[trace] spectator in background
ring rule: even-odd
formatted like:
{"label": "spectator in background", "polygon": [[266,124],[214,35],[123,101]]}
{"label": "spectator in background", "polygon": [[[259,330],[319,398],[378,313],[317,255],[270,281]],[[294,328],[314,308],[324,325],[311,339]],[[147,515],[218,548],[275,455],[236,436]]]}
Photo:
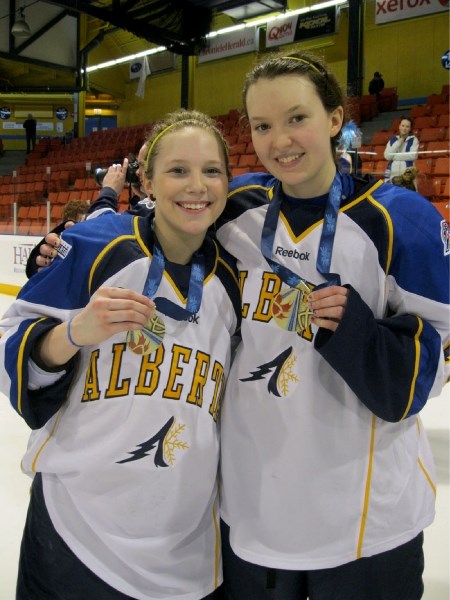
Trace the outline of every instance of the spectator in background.
{"label": "spectator in background", "polygon": [[377,97],[377,103],[381,92],[384,88],[384,81],[381,73],[377,71],[378,72],[375,72],[372,80],[370,81],[369,86],[369,94],[375,94]]}
{"label": "spectator in background", "polygon": [[417,191],[416,181],[416,177],[418,173],[417,169],[413,167],[408,167],[401,175],[397,175],[391,178],[391,183],[398,186],[404,187],[413,191]]}
{"label": "spectator in background", "polygon": [[73,200],[69,200],[64,207],[63,214],[63,221],[72,221],[76,223],[83,221],[88,210],[88,206],[85,202],[80,199]]}
{"label": "spectator in background", "polygon": [[27,148],[26,153],[29,154],[35,148],[36,140],[36,131],[37,123],[32,114],[29,112],[28,117],[24,122],[23,127],[26,131],[26,140]]}
{"label": "spectator in background", "polygon": [[414,162],[418,156],[419,140],[411,133],[412,127],[412,120],[408,117],[401,116],[399,127],[399,133],[390,139],[385,147],[384,157],[388,162],[386,173],[386,180],[392,180],[392,177],[402,174],[406,169],[414,166]]}

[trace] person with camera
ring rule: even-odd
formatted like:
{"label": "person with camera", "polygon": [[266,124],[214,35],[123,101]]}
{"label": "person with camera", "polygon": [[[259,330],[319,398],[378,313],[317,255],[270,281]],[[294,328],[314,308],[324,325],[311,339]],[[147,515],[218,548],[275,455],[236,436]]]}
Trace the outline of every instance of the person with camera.
{"label": "person with camera", "polygon": [[108,169],[97,169],[95,173],[95,178],[97,183],[103,187],[102,191],[97,199],[91,206],[88,212],[88,219],[96,217],[105,212],[117,212],[118,208],[118,198],[124,188],[125,184],[129,184],[130,196],[128,210],[133,212],[133,214],[146,215],[148,210],[154,208],[154,201],[148,197],[144,187],[142,178],[143,172],[143,167],[148,150],[148,145],[145,141],[139,151],[137,158],[131,156],[128,161],[124,179],[121,166],[120,164],[114,164]]}
{"label": "person with camera", "polygon": [[[86,221],[106,213],[118,211],[118,199],[127,182],[135,193],[130,197],[129,209],[124,212],[144,217],[154,210],[155,204],[154,200],[148,197],[143,186],[143,174],[145,166],[145,159],[148,152],[148,145],[145,141],[139,151],[137,159],[130,163],[128,158],[124,159],[123,166],[119,164],[113,164],[107,169],[98,169],[95,174],[96,181],[102,188],[97,199],[91,205],[87,212]],[[64,230],[74,225],[74,221],[65,219],[60,224],[49,232],[33,249],[28,258],[25,271],[28,278],[43,268],[50,265],[56,256],[55,244]]]}

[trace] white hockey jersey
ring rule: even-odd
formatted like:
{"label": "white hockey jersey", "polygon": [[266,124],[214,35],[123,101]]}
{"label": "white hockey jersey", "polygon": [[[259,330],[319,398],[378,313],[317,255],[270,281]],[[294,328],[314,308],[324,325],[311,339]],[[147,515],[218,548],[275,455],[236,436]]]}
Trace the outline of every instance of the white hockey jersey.
{"label": "white hockey jersey", "polygon": [[[449,373],[449,227],[435,209],[418,194],[387,184],[354,180],[356,192],[343,201],[338,217],[330,269],[350,290],[345,314],[335,334],[310,324],[299,334],[279,327],[273,310],[284,310],[283,293],[287,288],[261,254],[261,235],[268,204],[281,191],[279,183],[268,174],[249,174],[236,178],[217,232],[219,241],[238,259],[243,301],[242,339],[229,376],[221,419],[222,518],[230,527],[230,543],[236,554],[247,561],[273,568],[304,570],[334,567],[361,557],[386,551],[410,540],[433,521],[436,488],[433,458],[418,413],[430,397],[440,394]],[[325,197],[302,201],[283,196],[272,252],[274,260],[305,279],[311,289],[325,281],[315,266],[323,222]]]}
{"label": "white hockey jersey", "polygon": [[[50,386],[35,390],[28,389],[29,354],[38,336],[55,324],[76,314],[100,286],[120,286],[143,292],[154,242],[149,218],[111,215],[76,225],[63,233],[60,255],[51,267],[32,277],[0,322],[1,390],[34,430],[22,466],[27,473],[41,472],[46,505],[55,528],[71,549],[93,572],[117,590],[139,600],[197,600],[212,592],[222,581],[218,527],[217,475],[219,448],[217,419],[230,361],[230,340],[240,321],[240,296],[236,270],[232,260],[212,238],[207,238],[203,246],[206,259],[206,270],[200,311],[185,321],[176,321],[164,315],[166,330],[162,345],[151,354],[139,356],[127,347],[126,333],[116,335],[95,347],[83,347],[66,369],[65,375]],[[181,305],[185,300],[188,281],[182,281],[187,268],[174,266],[164,273],[157,294]]]}

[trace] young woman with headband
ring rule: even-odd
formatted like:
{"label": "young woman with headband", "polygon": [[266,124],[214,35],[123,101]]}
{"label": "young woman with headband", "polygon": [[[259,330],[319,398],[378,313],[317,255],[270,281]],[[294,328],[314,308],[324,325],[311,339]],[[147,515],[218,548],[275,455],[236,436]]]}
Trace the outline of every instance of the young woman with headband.
{"label": "young woman with headband", "polygon": [[223,552],[227,600],[419,600],[423,589],[422,530],[433,521],[435,488],[434,462],[418,414],[429,397],[439,395],[447,378],[449,342],[448,311],[450,241],[447,224],[427,201],[410,190],[337,173],[335,152],[345,120],[345,101],[340,87],[324,60],[303,51],[270,57],[255,66],[244,81],[243,102],[257,154],[270,174],[254,173],[236,178],[217,230],[218,238],[238,260],[242,293],[242,339],[228,381],[221,421]]}
{"label": "young woman with headband", "polygon": [[234,178],[225,211],[218,222],[217,237],[238,262],[243,302],[242,340],[230,371],[221,417],[223,554],[227,600],[419,600],[423,593],[423,529],[433,521],[436,484],[432,455],[418,414],[430,397],[439,395],[448,376],[449,324],[448,315],[450,246],[446,224],[430,203],[414,192],[377,181],[362,180],[337,171],[335,151],[345,119],[345,102],[341,89],[326,63],[314,55],[302,51],[266,57],[249,73],[244,83],[243,103],[255,150],[268,173],[253,173]]}
{"label": "young woman with headband", "polygon": [[22,467],[33,478],[30,505],[22,543],[16,599],[100,600],[217,600],[222,579],[220,548],[217,475],[219,453],[218,414],[230,361],[230,340],[240,323],[240,293],[234,262],[207,231],[225,207],[229,179],[228,152],[226,142],[210,117],[194,111],[178,111],[157,122],[149,138],[144,179],[145,191],[156,199],[156,208],[145,217],[113,214],[79,224],[63,232],[54,263],[31,278],[0,322],[1,391],[9,396],[14,407],[33,430]]}

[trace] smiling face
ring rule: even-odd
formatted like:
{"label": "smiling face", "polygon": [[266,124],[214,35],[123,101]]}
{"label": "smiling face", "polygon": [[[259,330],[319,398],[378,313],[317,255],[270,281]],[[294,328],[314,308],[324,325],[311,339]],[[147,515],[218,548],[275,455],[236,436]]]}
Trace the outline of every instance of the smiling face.
{"label": "smiling face", "polygon": [[306,198],[318,196],[328,192],[336,172],[336,168],[331,145],[331,138],[337,135],[342,125],[343,117],[343,108],[339,107],[329,113],[325,109],[313,83],[307,77],[295,75],[283,75],[272,79],[261,78],[249,87],[246,98],[246,104],[255,150],[266,169],[281,181],[285,192],[289,195],[300,198]]}
{"label": "smiling face", "polygon": [[169,260],[185,262],[181,257],[188,251],[187,261],[193,252],[201,246],[208,229],[222,213],[226,203],[228,188],[228,180],[224,153],[213,133],[200,127],[188,126],[164,133],[158,142],[158,146],[153,165],[153,174],[151,179],[145,178],[145,187],[148,194],[152,193],[156,200],[155,215],[155,230],[164,252]]}

